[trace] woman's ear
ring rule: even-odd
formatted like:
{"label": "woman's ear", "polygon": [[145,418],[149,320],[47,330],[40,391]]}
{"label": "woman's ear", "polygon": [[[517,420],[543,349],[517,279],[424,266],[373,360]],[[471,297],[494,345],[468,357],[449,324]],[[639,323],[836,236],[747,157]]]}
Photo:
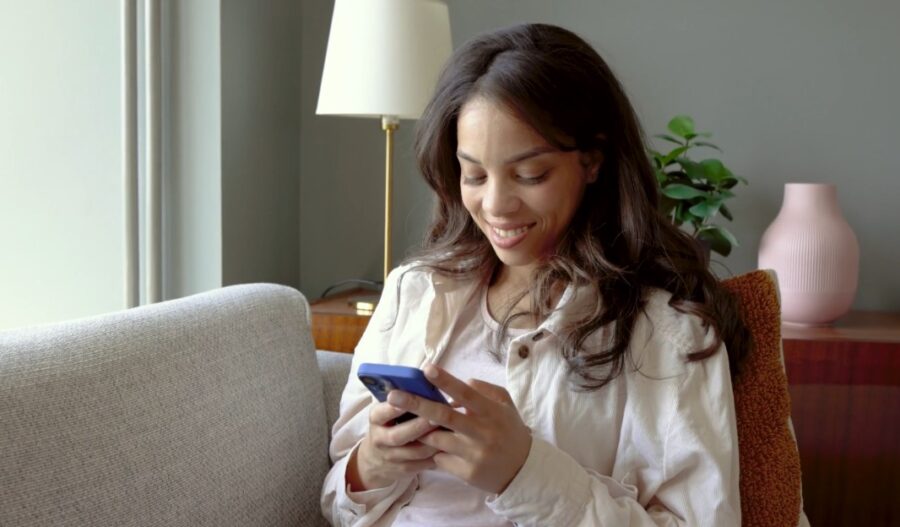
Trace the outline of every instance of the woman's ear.
{"label": "woman's ear", "polygon": [[585,170],[586,182],[589,184],[593,183],[597,180],[604,158],[603,154],[600,150],[582,154],[582,165]]}

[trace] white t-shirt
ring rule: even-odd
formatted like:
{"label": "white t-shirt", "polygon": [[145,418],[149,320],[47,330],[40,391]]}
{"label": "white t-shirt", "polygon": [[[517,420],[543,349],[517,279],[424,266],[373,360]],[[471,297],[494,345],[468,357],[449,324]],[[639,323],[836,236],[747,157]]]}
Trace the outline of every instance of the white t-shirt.
{"label": "white t-shirt", "polygon": [[[471,486],[454,476],[438,470],[428,470],[419,474],[419,486],[410,503],[401,509],[393,526],[425,526],[435,527],[448,526],[507,527],[513,524],[497,515],[485,504],[488,493]],[[470,302],[461,313],[441,366],[454,376],[465,381],[474,378],[500,386],[506,387],[505,355],[502,359],[491,353],[499,326],[488,311],[486,289],[476,301]],[[507,348],[508,341],[528,331],[524,329],[511,329],[507,331],[506,340],[496,352]]]}

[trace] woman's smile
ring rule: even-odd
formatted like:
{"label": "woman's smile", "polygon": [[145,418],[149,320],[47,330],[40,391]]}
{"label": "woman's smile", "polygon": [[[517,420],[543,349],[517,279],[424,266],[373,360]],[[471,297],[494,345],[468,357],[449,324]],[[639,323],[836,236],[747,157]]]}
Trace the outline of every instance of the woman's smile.
{"label": "woman's smile", "polygon": [[525,239],[528,233],[537,223],[528,224],[518,227],[506,227],[502,228],[489,223],[488,226],[488,231],[490,235],[491,242],[496,246],[505,249],[510,249]]}

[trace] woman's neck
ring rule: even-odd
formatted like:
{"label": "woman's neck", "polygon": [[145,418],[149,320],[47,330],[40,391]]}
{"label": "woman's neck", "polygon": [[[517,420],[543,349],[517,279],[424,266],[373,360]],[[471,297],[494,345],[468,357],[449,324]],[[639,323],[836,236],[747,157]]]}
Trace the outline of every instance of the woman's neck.
{"label": "woman's neck", "polygon": [[[532,274],[534,267],[512,267],[501,264],[496,270],[488,286],[487,295],[488,309],[496,321],[510,313],[531,312],[534,316],[521,318],[511,327],[523,327],[519,325],[524,323],[526,327],[533,327],[537,325],[536,310],[532,308],[532,298],[530,291],[534,278]],[[565,283],[557,282],[551,286],[548,299],[538,299],[550,306],[556,306],[565,290]]]}
{"label": "woman's neck", "polygon": [[523,291],[528,290],[532,278],[533,266],[509,266],[502,263],[496,271],[490,285],[491,288],[497,288],[504,291]]}
{"label": "woman's neck", "polygon": [[[488,287],[487,294],[488,311],[495,320],[501,320],[511,313],[526,312],[531,312],[531,295],[529,294],[531,269],[501,265],[496,271]],[[534,327],[535,323],[533,317],[520,317],[513,321],[512,327]]]}

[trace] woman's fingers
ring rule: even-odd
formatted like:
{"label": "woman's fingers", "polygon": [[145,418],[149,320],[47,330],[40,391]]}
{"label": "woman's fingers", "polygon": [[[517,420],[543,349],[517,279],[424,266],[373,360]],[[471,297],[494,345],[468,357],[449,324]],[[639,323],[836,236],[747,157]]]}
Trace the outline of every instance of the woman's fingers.
{"label": "woman's fingers", "polygon": [[[375,468],[368,471],[384,480],[433,468],[453,474],[469,484],[488,492],[501,493],[518,472],[528,457],[532,441],[530,431],[521,419],[505,388],[474,379],[467,384],[430,364],[424,371],[434,385],[449,395],[460,409],[444,403],[439,403],[399,390],[392,390],[388,395],[388,403],[379,405],[372,410],[369,440],[375,451]],[[405,412],[419,416],[405,423],[389,426],[383,426]],[[446,430],[435,430],[439,426]]]}
{"label": "woman's fingers", "polygon": [[474,389],[469,385],[433,364],[429,364],[423,370],[426,376],[435,386],[443,391],[453,399],[453,401],[474,412],[484,412],[489,410],[491,401]]}
{"label": "woman's fingers", "polygon": [[400,477],[435,468],[433,457],[437,450],[416,440],[421,436],[435,430],[436,426],[429,423],[427,419],[419,417],[402,423],[392,423],[408,410],[386,403],[374,403],[369,412],[369,430],[351,461],[356,480],[348,479],[355,488],[374,488],[386,486]]}
{"label": "woman's fingers", "polygon": [[401,415],[405,414],[405,410],[396,407],[386,402],[380,402],[372,405],[369,415],[369,421],[371,425],[384,426]]}
{"label": "woman's fingers", "polygon": [[373,408],[370,414],[370,427],[372,438],[376,446],[381,448],[388,447],[397,447],[404,446],[416,440],[421,436],[437,428],[426,419],[419,417],[410,420],[403,423],[387,426],[390,421],[403,414],[407,411],[386,403],[378,403]]}
{"label": "woman's fingers", "polygon": [[426,460],[431,458],[438,450],[433,447],[417,441],[406,446],[390,448],[385,454],[385,459],[392,462],[399,463],[404,462]]}
{"label": "woman's fingers", "polygon": [[459,456],[443,452],[438,452],[431,460],[437,469],[452,475],[468,483],[473,479],[474,468],[472,464]]}
{"label": "woman's fingers", "polygon": [[397,390],[389,392],[388,400],[391,404],[425,419],[434,425],[444,427],[454,431],[469,435],[477,433],[476,425],[473,421],[472,417],[456,410],[448,404],[439,403]]}
{"label": "woman's fingers", "polygon": [[471,379],[468,383],[473,389],[487,397],[493,401],[508,405],[514,405],[510,395],[506,389],[500,386],[477,379]]}
{"label": "woman's fingers", "polygon": [[361,490],[384,487],[389,485],[403,475],[413,475],[422,471],[435,468],[433,457],[435,452],[433,448],[420,444],[408,447],[392,447],[381,449],[372,445],[369,437],[365,439],[356,453],[356,459],[355,468],[359,484],[354,487],[355,490]]}
{"label": "woman's fingers", "polygon": [[415,441],[425,434],[437,428],[437,426],[432,424],[426,418],[418,417],[407,422],[389,427],[383,429],[384,433],[385,446],[403,446]]}
{"label": "woman's fingers", "polygon": [[471,443],[462,436],[449,431],[436,430],[421,437],[419,442],[435,450],[459,456],[464,456],[471,452]]}

